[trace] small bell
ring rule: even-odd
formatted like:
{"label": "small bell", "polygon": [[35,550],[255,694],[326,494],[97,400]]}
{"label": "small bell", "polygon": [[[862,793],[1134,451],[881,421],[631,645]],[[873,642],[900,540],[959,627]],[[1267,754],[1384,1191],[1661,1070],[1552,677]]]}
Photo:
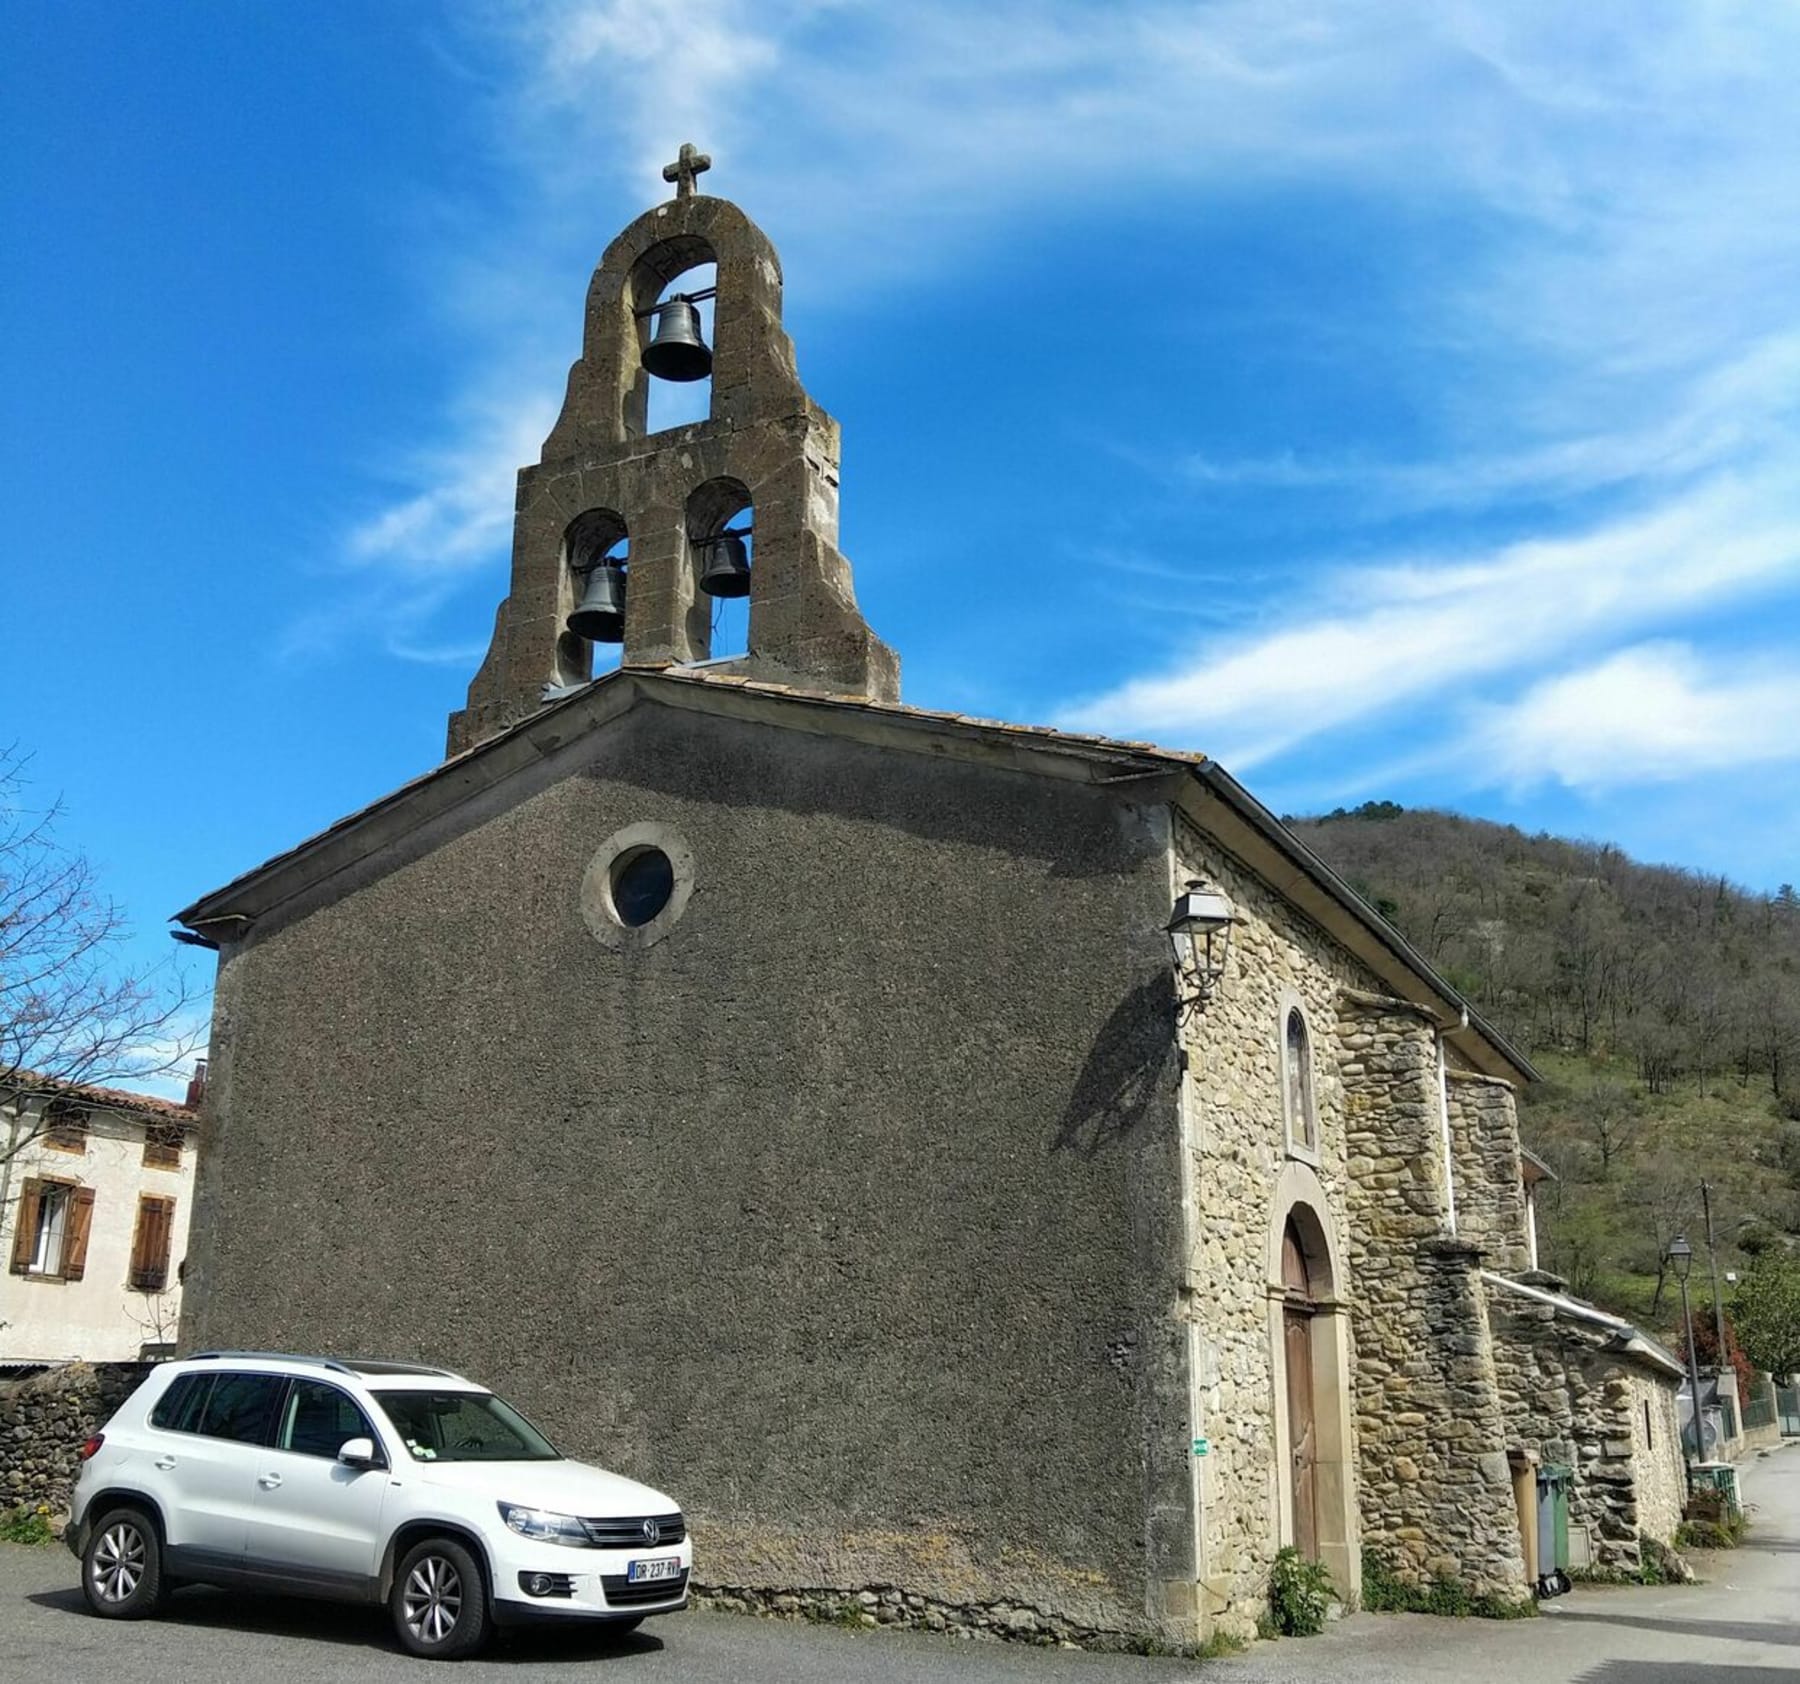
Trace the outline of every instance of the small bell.
{"label": "small bell", "polygon": [[694,304],[683,298],[675,298],[658,307],[654,335],[642,352],[642,366],[653,376],[674,382],[693,382],[704,378],[711,373],[713,357],[702,336],[699,312]]}
{"label": "small bell", "polygon": [[706,541],[706,561],[699,580],[699,589],[717,598],[741,598],[748,595],[750,588],[750,569],[746,545],[739,535],[726,533]]}
{"label": "small bell", "polygon": [[582,600],[569,616],[566,623],[570,631],[594,643],[618,643],[623,642],[626,580],[625,571],[616,560],[604,560],[589,570]]}

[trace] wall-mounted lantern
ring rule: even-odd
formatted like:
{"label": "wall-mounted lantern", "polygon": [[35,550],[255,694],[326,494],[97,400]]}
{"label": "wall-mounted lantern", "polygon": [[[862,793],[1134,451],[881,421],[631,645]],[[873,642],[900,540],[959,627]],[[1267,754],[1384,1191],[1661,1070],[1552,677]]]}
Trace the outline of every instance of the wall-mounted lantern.
{"label": "wall-mounted lantern", "polygon": [[1183,1019],[1208,1003],[1224,974],[1235,912],[1226,894],[1197,880],[1190,880],[1176,900],[1166,928],[1173,951],[1176,974],[1178,1006]]}

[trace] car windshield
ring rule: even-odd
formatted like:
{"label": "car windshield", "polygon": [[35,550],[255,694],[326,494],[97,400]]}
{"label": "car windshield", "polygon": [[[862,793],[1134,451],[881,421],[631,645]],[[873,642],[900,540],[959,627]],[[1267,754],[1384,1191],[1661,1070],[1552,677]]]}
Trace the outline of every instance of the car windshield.
{"label": "car windshield", "polygon": [[559,1452],[518,1412],[492,1393],[456,1390],[398,1389],[372,1392],[415,1460],[426,1462],[545,1461],[562,1459]]}

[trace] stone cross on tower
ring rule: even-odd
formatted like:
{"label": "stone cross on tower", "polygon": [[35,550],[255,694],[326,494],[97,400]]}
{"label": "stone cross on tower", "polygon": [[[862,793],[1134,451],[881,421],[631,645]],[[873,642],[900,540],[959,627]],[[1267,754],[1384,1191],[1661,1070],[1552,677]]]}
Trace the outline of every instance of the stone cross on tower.
{"label": "stone cross on tower", "polygon": [[680,147],[677,160],[662,169],[663,180],[676,184],[676,198],[686,199],[693,195],[696,177],[710,168],[712,162],[709,155],[698,152],[692,143],[684,142]]}

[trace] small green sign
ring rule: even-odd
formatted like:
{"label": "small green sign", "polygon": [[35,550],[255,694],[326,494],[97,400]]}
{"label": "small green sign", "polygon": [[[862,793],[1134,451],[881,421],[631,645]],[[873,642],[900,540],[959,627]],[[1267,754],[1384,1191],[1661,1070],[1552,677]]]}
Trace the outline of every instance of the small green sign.
{"label": "small green sign", "polygon": [[1209,1454],[1210,1447],[1208,1437],[1195,1437],[1192,1441],[1192,1454],[1197,1457],[1203,1457]]}

